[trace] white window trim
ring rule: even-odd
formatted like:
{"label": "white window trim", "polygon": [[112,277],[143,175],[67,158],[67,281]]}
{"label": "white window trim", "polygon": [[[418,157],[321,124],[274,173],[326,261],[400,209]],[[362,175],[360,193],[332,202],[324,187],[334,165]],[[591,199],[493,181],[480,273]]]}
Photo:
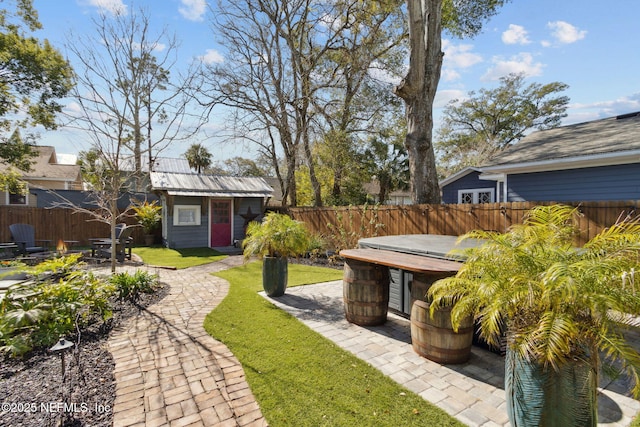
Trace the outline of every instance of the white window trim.
{"label": "white window trim", "polygon": [[479,204],[478,198],[479,200],[479,193],[487,193],[487,192],[491,194],[491,202],[495,202],[495,188],[479,188],[475,189],[464,189],[458,190],[458,204],[462,204],[462,198],[464,194],[473,193],[473,204]]}
{"label": "white window trim", "polygon": [[[201,225],[201,205],[174,205],[173,214],[173,226],[197,226]],[[181,222],[180,217],[181,211],[189,211],[193,212],[192,217],[195,221],[185,222]]]}

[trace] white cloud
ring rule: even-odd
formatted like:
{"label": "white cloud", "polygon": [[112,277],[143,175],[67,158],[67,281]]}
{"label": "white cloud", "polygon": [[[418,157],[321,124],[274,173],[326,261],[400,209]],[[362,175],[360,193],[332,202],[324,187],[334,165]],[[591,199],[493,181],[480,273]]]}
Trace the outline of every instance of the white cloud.
{"label": "white cloud", "polygon": [[458,72],[454,70],[450,69],[443,69],[441,73],[441,80],[449,82],[453,81],[458,80],[461,78],[461,74]]}
{"label": "white cloud", "polygon": [[434,102],[434,108],[442,108],[446,106],[449,102],[455,99],[464,99],[467,93],[461,90],[453,89],[447,90],[438,90],[435,97]]}
{"label": "white cloud", "polygon": [[527,76],[541,76],[544,65],[540,62],[535,62],[532,54],[524,52],[509,58],[504,58],[500,56],[495,56],[492,60],[494,66],[488,69],[486,73],[481,78],[482,81],[491,81],[496,80],[511,73],[523,73]]}
{"label": "white cloud", "polygon": [[640,92],[613,100],[593,102],[594,103],[577,103],[571,104],[567,107],[571,115],[564,121],[577,120],[574,118],[594,117],[589,120],[608,117],[640,111]]}
{"label": "white cloud", "polygon": [[224,58],[219,52],[214,49],[207,49],[205,54],[197,58],[204,63],[209,65],[215,63],[220,63],[224,62]]}
{"label": "white cloud", "polygon": [[467,44],[454,45],[449,40],[442,40],[442,49],[445,55],[444,56],[443,66],[451,68],[468,68],[480,62],[483,60],[482,56],[476,53],[472,52],[473,45]]}
{"label": "white cloud", "polygon": [[506,44],[521,44],[519,45],[529,44],[528,33],[523,26],[512,24],[510,24],[508,29],[502,33],[502,41]]}
{"label": "white cloud", "polygon": [[127,14],[127,6],[120,0],[89,0],[88,3],[92,6],[96,7],[102,11],[106,11],[114,15],[121,14]]}
{"label": "white cloud", "polygon": [[180,7],[179,10],[180,14],[186,19],[193,21],[202,21],[204,16],[206,12],[207,6],[206,0],[181,0],[183,7]]}
{"label": "white cloud", "polygon": [[576,27],[564,21],[553,21],[555,22],[550,22],[546,25],[552,30],[551,36],[560,44],[570,44],[578,41],[586,37],[587,31],[585,30],[580,30]]}

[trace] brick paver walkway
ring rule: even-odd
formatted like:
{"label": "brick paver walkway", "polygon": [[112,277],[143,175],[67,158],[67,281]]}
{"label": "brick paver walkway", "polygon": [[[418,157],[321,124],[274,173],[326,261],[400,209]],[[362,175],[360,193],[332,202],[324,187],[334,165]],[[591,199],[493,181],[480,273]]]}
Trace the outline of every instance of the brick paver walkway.
{"label": "brick paver walkway", "polygon": [[107,344],[115,360],[116,395],[113,410],[114,426],[122,427],[131,426],[266,426],[266,422],[245,379],[244,372],[239,362],[226,346],[210,337],[203,328],[204,317],[223,300],[228,291],[228,282],[209,274],[242,263],[242,257],[232,256],[222,261],[204,266],[180,270],[169,270],[150,267],[123,267],[128,269],[147,268],[150,272],[159,274],[160,280],[171,285],[170,294],[161,301],[145,310],[125,324],[113,331]]}

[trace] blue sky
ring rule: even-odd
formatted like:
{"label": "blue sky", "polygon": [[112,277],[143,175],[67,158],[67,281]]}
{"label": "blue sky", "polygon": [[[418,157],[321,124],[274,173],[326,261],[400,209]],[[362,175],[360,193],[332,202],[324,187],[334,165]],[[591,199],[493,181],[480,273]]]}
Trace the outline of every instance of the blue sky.
{"label": "blue sky", "polygon": [[[437,128],[440,110],[450,99],[464,97],[469,91],[495,87],[498,78],[511,72],[524,72],[528,77],[527,82],[545,83],[559,81],[570,85],[565,94],[571,99],[565,124],[581,122],[640,110],[640,28],[638,24],[640,0],[615,0],[605,3],[593,0],[513,0],[485,25],[482,33],[472,39],[454,39],[445,34],[443,38],[444,64],[434,114]],[[195,58],[211,61],[224,60],[209,23],[207,2],[203,0],[138,0],[133,3],[127,0],[33,0],[44,28],[35,35],[47,39],[63,52],[70,30],[77,34],[90,34],[92,27],[91,19],[101,10],[108,12],[143,7],[149,11],[151,24],[166,28],[182,42],[179,52],[186,63]],[[63,130],[41,133],[40,145],[54,145],[57,152],[74,154],[89,147],[78,134]],[[250,149],[205,139],[196,141],[207,145],[217,161],[234,156],[250,157]],[[188,144],[176,145],[165,152],[165,156],[178,157],[188,148]]]}

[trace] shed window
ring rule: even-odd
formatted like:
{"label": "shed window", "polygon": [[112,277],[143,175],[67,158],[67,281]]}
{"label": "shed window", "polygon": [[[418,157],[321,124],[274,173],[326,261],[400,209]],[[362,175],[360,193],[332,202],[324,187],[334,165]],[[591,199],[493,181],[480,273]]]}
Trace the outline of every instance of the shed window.
{"label": "shed window", "polygon": [[173,226],[196,226],[201,224],[201,214],[200,205],[174,205]]}

